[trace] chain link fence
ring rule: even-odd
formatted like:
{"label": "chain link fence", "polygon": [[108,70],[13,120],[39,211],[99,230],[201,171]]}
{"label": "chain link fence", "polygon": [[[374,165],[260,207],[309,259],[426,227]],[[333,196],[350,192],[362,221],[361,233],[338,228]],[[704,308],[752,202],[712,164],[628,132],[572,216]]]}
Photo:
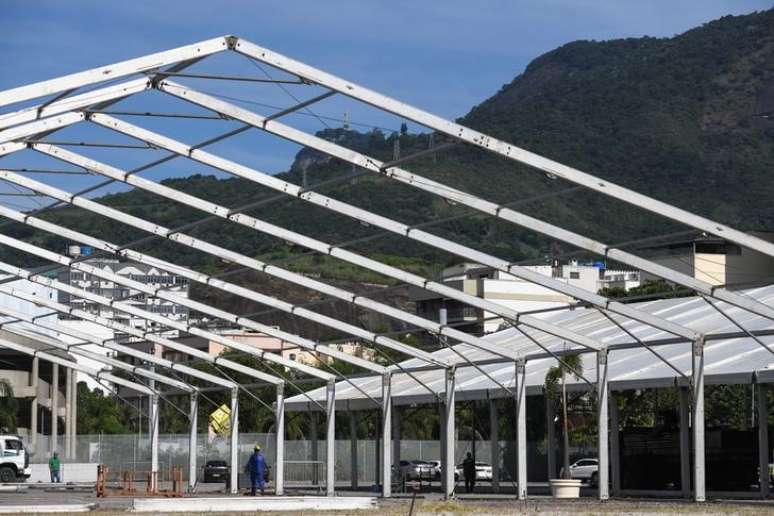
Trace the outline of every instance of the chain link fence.
{"label": "chain link fence", "polygon": [[[64,462],[87,462],[104,464],[113,472],[129,471],[146,472],[150,469],[151,457],[150,440],[147,435],[130,434],[108,435],[97,434],[76,436],[76,457],[66,459],[62,453],[64,442],[60,435],[59,450]],[[326,440],[318,440],[316,457],[311,440],[285,440],[286,484],[319,484],[325,481]],[[159,468],[160,480],[166,480],[173,466],[181,467],[187,480],[188,472],[189,438],[188,434],[161,434],[159,438]],[[241,473],[256,444],[262,446],[273,475],[276,459],[275,434],[240,433],[238,443],[238,466]],[[203,478],[202,471],[208,460],[230,461],[230,440],[226,437],[209,438],[206,433],[197,436],[197,475],[200,482]],[[357,443],[357,467],[358,483],[363,486],[373,484],[378,475],[377,444],[376,440],[360,439]],[[440,442],[435,440],[401,440],[399,457],[403,460],[438,460],[440,456]],[[335,443],[335,473],[337,482],[351,482],[351,440],[342,438]],[[529,477],[533,482],[547,478],[546,453],[543,443],[529,443],[528,450]],[[507,481],[515,476],[515,444],[511,441],[499,441],[502,480]],[[38,435],[37,451],[32,462],[41,463],[48,461],[49,436]],[[491,462],[490,441],[476,441],[475,454],[478,461]],[[455,464],[460,464],[468,451],[472,451],[472,441],[457,442],[455,453]],[[582,455],[595,456],[595,450],[573,450],[572,456]]]}

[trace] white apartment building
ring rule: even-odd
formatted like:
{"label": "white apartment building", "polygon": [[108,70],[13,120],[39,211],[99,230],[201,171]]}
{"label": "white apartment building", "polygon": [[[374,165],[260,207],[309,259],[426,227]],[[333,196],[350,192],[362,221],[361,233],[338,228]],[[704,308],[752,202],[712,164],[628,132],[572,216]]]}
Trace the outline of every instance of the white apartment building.
{"label": "white apartment building", "polygon": [[[526,312],[570,305],[575,302],[573,298],[500,271],[472,263],[464,263],[444,269],[440,278],[443,283],[475,296],[501,304],[520,312]],[[605,287],[620,287],[627,290],[640,285],[640,271],[607,270],[602,263],[586,264],[571,262],[567,264],[528,266],[530,270],[591,292],[596,292]],[[415,302],[417,314],[423,317],[438,320],[441,308],[446,308],[447,323],[458,325],[458,329],[478,334],[496,331],[503,323],[502,319],[490,313],[418,288],[410,290],[410,298]]]}
{"label": "white apartment building", "polygon": [[[114,300],[121,300],[149,312],[161,314],[165,317],[175,320],[188,319],[188,308],[179,304],[148,295],[140,291],[75,270],[66,270],[58,274],[59,281]],[[178,276],[152,266],[134,262],[123,262],[114,259],[88,258],[84,262],[90,265],[142,283],[187,297],[189,285],[187,278]],[[156,323],[147,321],[90,301],[59,291],[58,302],[140,329],[147,330],[156,330]],[[77,257],[91,254],[90,248],[70,245],[70,254]],[[178,336],[178,330],[162,329],[158,334],[167,337]],[[117,334],[113,336],[117,341],[127,342],[132,340],[129,335]],[[70,316],[60,313],[59,320],[72,320]]]}

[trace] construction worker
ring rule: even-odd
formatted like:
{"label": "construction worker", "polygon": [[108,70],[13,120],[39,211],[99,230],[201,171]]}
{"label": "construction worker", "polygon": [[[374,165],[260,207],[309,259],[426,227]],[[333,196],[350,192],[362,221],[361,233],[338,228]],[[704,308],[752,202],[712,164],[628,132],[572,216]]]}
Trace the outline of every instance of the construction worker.
{"label": "construction worker", "polygon": [[255,445],[254,451],[251,455],[246,467],[247,471],[250,475],[251,481],[251,496],[256,496],[256,491],[259,487],[262,496],[264,494],[265,478],[266,464],[265,457],[259,445]]}
{"label": "construction worker", "polygon": [[60,483],[61,481],[60,471],[61,463],[58,454],[58,452],[54,452],[48,463],[50,472],[50,478],[52,483]]}
{"label": "construction worker", "polygon": [[472,493],[475,488],[475,480],[476,472],[475,461],[472,456],[471,452],[467,452],[467,455],[463,462],[463,473],[465,484],[466,493]]}

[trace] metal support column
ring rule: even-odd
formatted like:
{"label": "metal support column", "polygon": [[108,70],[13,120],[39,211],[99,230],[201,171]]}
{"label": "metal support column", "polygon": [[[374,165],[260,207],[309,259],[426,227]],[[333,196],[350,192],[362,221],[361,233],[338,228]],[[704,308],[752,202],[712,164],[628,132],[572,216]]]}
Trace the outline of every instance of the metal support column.
{"label": "metal support column", "polygon": [[690,436],[690,390],[686,387],[679,387],[679,431],[680,453],[681,489],[683,498],[690,498],[691,492],[691,467]]}
{"label": "metal support column", "polygon": [[198,413],[198,394],[196,390],[190,393],[190,399],[189,420],[190,424],[189,435],[189,454],[188,489],[189,493],[194,492],[197,482],[197,447]]}
{"label": "metal support column", "polygon": [[496,399],[489,399],[490,425],[490,457],[492,468],[492,491],[496,493],[499,492],[500,457],[499,434],[499,424]]}
{"label": "metal support column", "polygon": [[439,430],[440,450],[440,462],[441,476],[440,481],[442,494],[447,492],[446,481],[446,476],[445,472],[447,468],[447,464],[446,460],[447,456],[446,450],[447,446],[446,425],[445,422],[446,416],[445,402],[438,404],[439,418],[440,426]]}
{"label": "metal support column", "polygon": [[617,399],[615,394],[611,393],[611,399],[609,405],[610,427],[610,452],[612,496],[620,496],[621,492],[621,466],[620,443],[619,420],[619,412]]}
{"label": "metal support column", "polygon": [[234,387],[231,391],[231,405],[230,409],[231,413],[230,422],[230,481],[229,492],[232,494],[237,494],[238,490],[239,457],[238,450],[239,422],[239,417],[238,388]]}
{"label": "metal support column", "polygon": [[758,435],[759,473],[760,490],[762,498],[766,498],[770,495],[769,462],[770,455],[769,450],[768,421],[768,405],[767,400],[768,388],[768,384],[759,383],[757,386],[758,393],[757,401]]}
{"label": "metal support column", "polygon": [[71,441],[72,437],[71,433],[72,423],[71,417],[72,397],[72,378],[73,372],[71,368],[65,368],[65,397],[64,440],[64,448],[63,453],[65,459],[71,459]]}
{"label": "metal support column", "polygon": [[609,499],[609,483],[608,479],[609,465],[609,441],[608,437],[609,429],[609,421],[608,404],[609,400],[608,377],[608,351],[605,349],[597,352],[597,377],[598,411],[598,480],[599,500],[605,500]]}
{"label": "metal support column", "polygon": [[316,487],[319,483],[319,473],[318,469],[319,457],[318,419],[318,415],[316,411],[310,411],[310,427],[309,436],[311,448],[312,474],[312,485]]}
{"label": "metal support column", "polygon": [[555,412],[554,400],[550,399],[547,391],[544,391],[544,397],[546,413],[547,439],[547,466],[548,470],[547,475],[549,480],[557,478],[557,466],[556,462],[557,452]]}
{"label": "metal support column", "polygon": [[526,499],[527,493],[527,445],[526,422],[526,363],[523,359],[516,362],[515,375],[515,389],[514,389],[516,405],[516,430],[517,464],[517,495],[518,499],[522,500]]}
{"label": "metal support column", "polygon": [[694,455],[694,502],[706,501],[705,470],[705,432],[704,409],[704,339],[693,342],[692,365],[692,402],[693,406],[692,415],[692,420]]}
{"label": "metal support column", "polygon": [[31,401],[30,446],[32,453],[37,453],[38,429],[38,396],[39,374],[39,357],[34,357],[32,361],[32,367],[29,385],[32,387],[33,397]]}
{"label": "metal support column", "polygon": [[58,422],[59,394],[58,388],[59,380],[59,365],[55,363],[52,366],[51,397],[51,429],[50,454],[52,454],[58,450]]}
{"label": "metal support column", "polygon": [[[382,490],[382,494],[385,499],[391,497],[391,488],[392,480],[391,476],[392,456],[392,428],[393,424],[392,409],[391,382],[391,376],[389,372],[382,376],[382,469],[381,474]],[[400,439],[400,433],[397,429],[395,438]],[[397,446],[398,450],[394,453],[399,453],[399,442]],[[398,427],[399,423],[396,421],[394,426]]]}
{"label": "metal support column", "polygon": [[71,418],[71,450],[70,455],[72,460],[77,460],[77,421],[78,399],[78,388],[77,384],[78,372],[73,370],[72,379],[72,389]]}
{"label": "metal support column", "polygon": [[446,370],[445,385],[445,407],[442,424],[443,430],[442,434],[445,444],[443,447],[444,461],[442,474],[443,480],[443,490],[444,498],[449,499],[454,495],[455,482],[454,478],[455,466],[456,434],[455,423],[455,368],[449,368]]}
{"label": "metal support column", "polygon": [[351,464],[350,468],[351,482],[351,488],[353,491],[357,491],[359,486],[358,483],[358,452],[357,427],[358,423],[357,416],[357,412],[350,410],[350,440],[351,448],[350,452]]}
{"label": "metal support column", "polygon": [[401,443],[401,434],[400,413],[397,407],[391,407],[391,414],[390,418],[392,423],[391,428],[392,435],[391,436],[392,441],[391,450],[391,464],[397,468],[400,464],[401,456],[400,441]]}
{"label": "metal support column", "polygon": [[[376,490],[380,484],[381,474],[381,469],[380,465],[381,461],[380,456],[380,450],[381,452],[380,443],[381,425],[377,424],[373,426],[375,426],[375,433],[374,460],[374,464],[375,468],[374,475],[374,490]],[[376,419],[377,419],[381,416],[378,412]]]}
{"label": "metal support column", "polygon": [[326,492],[327,496],[331,497],[335,495],[335,380],[330,380],[327,385],[326,400],[326,409],[327,413],[326,418]]}
{"label": "metal support column", "polygon": [[284,384],[278,384],[276,387],[275,427],[275,493],[278,497],[284,494],[284,467],[285,445],[285,409]]}
{"label": "metal support column", "polygon": [[150,435],[151,445],[151,483],[151,492],[156,492],[158,488],[159,452],[159,422],[160,418],[159,411],[159,396],[155,393],[151,395],[151,407],[150,414],[151,431]]}

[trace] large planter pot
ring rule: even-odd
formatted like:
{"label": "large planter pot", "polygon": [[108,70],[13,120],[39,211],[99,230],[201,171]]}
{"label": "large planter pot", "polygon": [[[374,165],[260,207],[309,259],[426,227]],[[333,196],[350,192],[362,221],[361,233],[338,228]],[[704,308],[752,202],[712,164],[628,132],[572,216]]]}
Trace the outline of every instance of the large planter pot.
{"label": "large planter pot", "polygon": [[581,485],[581,480],[577,479],[550,479],[550,483],[552,495],[555,498],[579,498],[579,493]]}

